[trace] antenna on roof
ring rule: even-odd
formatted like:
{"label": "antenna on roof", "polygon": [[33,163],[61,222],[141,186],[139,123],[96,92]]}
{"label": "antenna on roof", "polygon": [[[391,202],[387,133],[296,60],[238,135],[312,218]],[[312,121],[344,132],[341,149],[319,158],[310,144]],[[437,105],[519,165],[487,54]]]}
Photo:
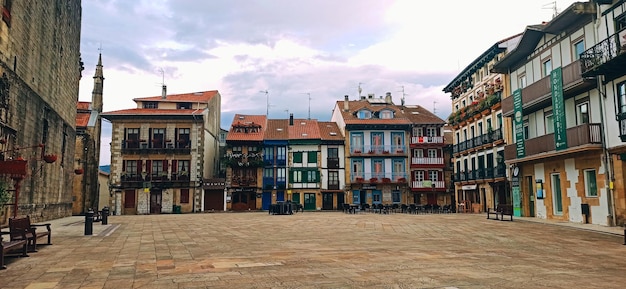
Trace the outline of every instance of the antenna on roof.
{"label": "antenna on roof", "polygon": [[167,95],[167,88],[164,82],[164,72],[163,68],[159,68],[159,72],[161,72],[162,76],[162,84],[161,82],[162,90],[162,98],[165,99]]}
{"label": "antenna on roof", "polygon": [[557,5],[556,1],[554,1],[543,5],[542,8],[543,9],[549,9],[553,10],[552,20],[553,19],[558,15],[558,13]]}
{"label": "antenna on roof", "polygon": [[433,101],[433,114],[434,114],[438,113],[436,111],[436,107],[437,101]]}
{"label": "antenna on roof", "polygon": [[310,93],[301,93],[303,94],[307,94],[308,96],[308,120],[312,119],[311,118],[311,113],[310,108],[311,108],[310,104],[311,102],[311,98]]}
{"label": "antenna on roof", "polygon": [[263,91],[259,91],[260,93],[264,93],[266,96],[267,101],[266,116],[270,117],[269,116],[269,106],[270,108],[269,97],[268,91],[267,89]]}
{"label": "antenna on roof", "polygon": [[404,106],[405,102],[405,98],[406,94],[405,93],[404,86],[400,86],[402,90],[400,92],[402,93],[401,102],[401,106]]}
{"label": "antenna on roof", "polygon": [[361,82],[359,82],[358,85],[358,95],[359,99],[361,99],[361,95],[362,91],[361,84],[365,84]]}

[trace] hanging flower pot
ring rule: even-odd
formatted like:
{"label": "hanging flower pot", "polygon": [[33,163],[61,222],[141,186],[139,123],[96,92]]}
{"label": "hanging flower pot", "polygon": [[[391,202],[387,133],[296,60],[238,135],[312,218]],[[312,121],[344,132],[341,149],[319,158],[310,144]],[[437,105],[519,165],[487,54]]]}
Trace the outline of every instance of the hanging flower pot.
{"label": "hanging flower pot", "polygon": [[74,171],[76,175],[82,175],[84,172],[85,171],[81,168],[77,168],[79,169],[75,169]]}
{"label": "hanging flower pot", "polygon": [[44,155],[43,157],[43,160],[47,163],[53,163],[57,160],[57,156],[52,154],[48,155]]}

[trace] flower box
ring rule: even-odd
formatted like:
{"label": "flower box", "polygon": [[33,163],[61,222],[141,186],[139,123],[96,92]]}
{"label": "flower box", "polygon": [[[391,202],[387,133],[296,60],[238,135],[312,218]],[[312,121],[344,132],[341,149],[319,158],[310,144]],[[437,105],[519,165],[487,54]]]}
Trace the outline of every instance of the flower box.
{"label": "flower box", "polygon": [[43,160],[47,163],[53,163],[57,160],[57,156],[52,154],[48,154],[50,155],[45,155],[43,156]]}
{"label": "flower box", "polygon": [[374,177],[375,178],[370,178],[370,183],[377,183],[378,181],[378,179]]}
{"label": "flower box", "polygon": [[356,181],[359,183],[363,183],[364,182],[364,178],[358,177],[357,176]]}
{"label": "flower box", "polygon": [[389,178],[382,178],[382,182],[385,183],[391,183],[391,179]]}
{"label": "flower box", "polygon": [[17,160],[12,160],[0,161],[0,174],[22,175],[26,175],[27,169],[27,161],[22,159],[23,160],[15,159]]}

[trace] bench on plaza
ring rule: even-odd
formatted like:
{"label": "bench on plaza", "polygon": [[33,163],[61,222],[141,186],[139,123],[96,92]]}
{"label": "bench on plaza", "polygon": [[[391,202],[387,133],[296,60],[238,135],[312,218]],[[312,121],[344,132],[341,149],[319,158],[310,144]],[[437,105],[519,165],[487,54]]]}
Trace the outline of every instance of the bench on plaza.
{"label": "bench on plaza", "polygon": [[[510,216],[510,221],[513,221],[513,209],[512,205],[508,204],[498,204],[495,209],[491,208],[488,208],[487,213],[487,219],[491,219],[490,218],[491,215],[495,215],[495,219],[498,220],[504,221],[504,216]],[[500,215],[500,218],[498,218],[498,215]]]}
{"label": "bench on plaza", "polygon": [[[6,269],[5,261],[5,257],[12,254],[12,252],[19,250],[19,254],[15,256],[24,257],[28,257],[27,252],[27,244],[26,231],[22,231],[22,239],[18,240],[9,241],[5,241],[0,233],[0,269]],[[4,234],[11,234],[8,232],[1,232]]]}
{"label": "bench on plaza", "polygon": [[[29,216],[23,217],[9,218],[9,232],[11,241],[22,240],[26,240],[29,251],[33,252],[37,252],[37,240],[47,236],[47,244],[51,245],[51,223],[41,224],[32,224]],[[45,227],[45,230],[37,230],[38,227]]]}

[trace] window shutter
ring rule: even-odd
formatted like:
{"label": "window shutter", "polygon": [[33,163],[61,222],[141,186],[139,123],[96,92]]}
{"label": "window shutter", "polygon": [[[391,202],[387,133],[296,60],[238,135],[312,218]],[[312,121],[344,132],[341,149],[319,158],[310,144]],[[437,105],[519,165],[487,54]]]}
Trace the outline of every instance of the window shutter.
{"label": "window shutter", "polygon": [[168,162],[170,161],[166,160],[163,160],[163,171],[166,172],[168,171]]}
{"label": "window shutter", "polygon": [[302,152],[294,152],[293,157],[293,162],[296,163],[302,163]]}
{"label": "window shutter", "polygon": [[140,174],[143,172],[142,162],[143,161],[139,160],[137,162],[137,173]]}
{"label": "window shutter", "polygon": [[122,171],[126,171],[126,161],[122,161]]}
{"label": "window shutter", "polygon": [[317,151],[309,151],[308,154],[308,163],[317,163]]}
{"label": "window shutter", "polygon": [[174,173],[178,172],[177,160],[172,160],[172,172]]}
{"label": "window shutter", "polygon": [[147,174],[151,174],[152,170],[151,164],[151,160],[146,160],[146,172]]}
{"label": "window shutter", "polygon": [[294,171],[289,171],[289,182],[292,183],[294,182],[294,175],[293,177]]}
{"label": "window shutter", "polygon": [[315,173],[316,178],[316,182],[320,182],[320,173],[321,172],[317,171]]}

